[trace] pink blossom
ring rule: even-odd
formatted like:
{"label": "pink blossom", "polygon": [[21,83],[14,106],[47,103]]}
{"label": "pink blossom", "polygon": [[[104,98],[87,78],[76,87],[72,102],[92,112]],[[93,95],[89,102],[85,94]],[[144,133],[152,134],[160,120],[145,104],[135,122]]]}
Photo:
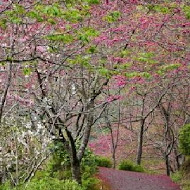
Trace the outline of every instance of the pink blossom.
{"label": "pink blossom", "polygon": [[119,87],[124,87],[126,84],[126,77],[125,77],[121,75],[118,75],[114,77],[115,83],[116,86]]}
{"label": "pink blossom", "polygon": [[112,95],[106,98],[108,99],[106,101],[109,103],[113,101],[118,100],[122,98],[120,95]]}
{"label": "pink blossom", "polygon": [[100,36],[96,38],[95,39],[95,43],[100,43],[108,39],[107,36],[103,35],[105,36]]}
{"label": "pink blossom", "polygon": [[24,37],[19,39],[19,43],[20,41],[22,43],[27,41],[28,39],[29,41],[29,37],[28,36],[24,36]]}
{"label": "pink blossom", "polygon": [[44,46],[37,46],[36,50],[42,53],[43,53],[48,49]]}

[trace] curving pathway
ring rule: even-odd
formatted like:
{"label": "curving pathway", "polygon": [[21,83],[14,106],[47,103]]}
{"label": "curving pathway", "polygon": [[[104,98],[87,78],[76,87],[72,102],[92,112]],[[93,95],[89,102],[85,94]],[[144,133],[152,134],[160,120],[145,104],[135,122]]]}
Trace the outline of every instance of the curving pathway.
{"label": "curving pathway", "polygon": [[112,188],[108,190],[180,190],[180,186],[174,183],[173,183],[169,177],[165,175],[154,175],[143,173],[133,172],[127,171],[115,170],[113,169],[100,167],[99,170],[99,178],[102,180]]}

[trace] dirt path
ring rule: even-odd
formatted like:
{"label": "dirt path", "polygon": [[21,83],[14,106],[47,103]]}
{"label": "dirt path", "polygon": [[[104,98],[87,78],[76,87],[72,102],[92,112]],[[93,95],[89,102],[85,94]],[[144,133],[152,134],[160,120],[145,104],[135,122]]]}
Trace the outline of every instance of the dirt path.
{"label": "dirt path", "polygon": [[142,173],[133,172],[116,170],[107,168],[104,168],[100,167],[99,170],[99,176],[107,185],[108,183],[111,188],[110,190],[180,190],[179,186],[171,181],[171,180],[168,176],[164,175],[153,175]]}

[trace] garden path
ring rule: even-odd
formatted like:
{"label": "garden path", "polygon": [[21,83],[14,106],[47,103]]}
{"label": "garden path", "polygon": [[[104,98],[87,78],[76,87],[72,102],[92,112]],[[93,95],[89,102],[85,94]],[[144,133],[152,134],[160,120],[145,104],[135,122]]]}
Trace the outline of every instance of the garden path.
{"label": "garden path", "polygon": [[[165,175],[154,175],[143,173],[127,171],[116,170],[108,168],[100,167],[99,170],[99,178],[106,184],[106,188],[109,184],[109,190],[180,190],[180,186],[174,183],[173,183],[169,177]],[[104,189],[104,187],[101,188]],[[107,187],[106,190],[108,189]]]}

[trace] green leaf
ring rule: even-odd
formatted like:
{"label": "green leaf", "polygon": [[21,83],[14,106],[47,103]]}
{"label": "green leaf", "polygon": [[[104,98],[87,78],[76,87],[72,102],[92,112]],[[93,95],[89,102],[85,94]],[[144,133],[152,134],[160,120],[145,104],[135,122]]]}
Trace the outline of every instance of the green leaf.
{"label": "green leaf", "polygon": [[74,39],[72,35],[68,34],[54,34],[46,36],[47,39],[53,41],[58,41],[66,43],[71,43],[73,40]]}
{"label": "green leaf", "polygon": [[18,17],[12,17],[11,20],[12,23],[18,24],[22,23],[22,19]]}
{"label": "green leaf", "polygon": [[31,72],[31,68],[27,67],[26,66],[23,70],[24,75],[27,76],[25,75],[30,75],[32,71]]}
{"label": "green leaf", "polygon": [[185,5],[183,8],[183,10],[187,19],[190,19],[190,6]]}
{"label": "green leaf", "polygon": [[143,72],[142,71],[141,76],[148,79],[151,78],[151,74],[147,72]]}
{"label": "green leaf", "polygon": [[158,63],[157,62],[157,61],[153,59],[155,55],[153,52],[146,52],[144,53],[140,53],[138,58],[134,58],[137,60],[141,62],[152,64]]}
{"label": "green leaf", "polygon": [[91,46],[87,51],[88,53],[92,53],[92,54],[96,52],[96,47],[95,46]]}
{"label": "green leaf", "polygon": [[88,4],[90,5],[99,4],[100,2],[100,0],[87,0]]}
{"label": "green leaf", "polygon": [[27,13],[27,16],[30,18],[35,19],[39,22],[42,22],[43,20],[43,19],[39,13],[34,11],[31,11]]}
{"label": "green leaf", "polygon": [[84,42],[85,43],[87,43],[91,40],[89,39],[95,37],[99,35],[99,32],[96,30],[92,28],[82,28],[78,33],[78,39]]}
{"label": "green leaf", "polygon": [[151,79],[151,74],[147,72],[129,72],[131,73],[126,73],[125,76],[129,78],[137,77],[141,77],[149,79],[150,77]]}
{"label": "green leaf", "polygon": [[125,76],[129,78],[132,78],[140,75],[139,74],[138,72],[131,72],[129,73],[125,73]]}
{"label": "green leaf", "polygon": [[160,69],[156,72],[161,75],[164,74],[169,71],[174,70],[180,67],[182,65],[178,64],[172,64],[168,65],[165,65],[160,67]]}
{"label": "green leaf", "polygon": [[171,13],[171,9],[172,11],[171,7],[169,7],[157,4],[157,5],[150,4],[147,6],[150,11],[153,11],[165,14]]}
{"label": "green leaf", "polygon": [[132,64],[130,63],[126,63],[121,65],[118,67],[122,69],[126,69],[130,67],[131,67]]}
{"label": "green leaf", "polygon": [[50,18],[46,21],[49,23],[54,25],[55,23],[56,25],[56,20],[52,19],[54,18]]}
{"label": "green leaf", "polygon": [[25,13],[25,9],[22,5],[18,4],[14,4],[13,6],[15,13],[20,14],[21,15]]}
{"label": "green leaf", "polygon": [[61,16],[62,11],[55,5],[50,5],[52,6],[47,6],[45,7],[43,12],[47,14],[49,16],[55,17],[60,16]]}
{"label": "green leaf", "polygon": [[131,50],[122,50],[120,53],[120,57],[124,58],[125,57],[129,56],[131,52],[129,51]]}
{"label": "green leaf", "polygon": [[108,78],[110,78],[112,74],[111,71],[106,68],[103,67],[98,70],[99,74]]}
{"label": "green leaf", "polygon": [[70,9],[66,11],[63,13],[64,17],[67,21],[69,21],[73,23],[75,23],[82,20],[83,16],[82,18],[81,12],[77,9],[71,8],[73,9]]}
{"label": "green leaf", "polygon": [[122,14],[118,11],[114,11],[110,13],[106,16],[103,18],[109,23],[110,23],[118,21],[121,15]]}
{"label": "green leaf", "polygon": [[2,29],[6,29],[7,25],[7,20],[4,18],[0,20],[0,26]]}

